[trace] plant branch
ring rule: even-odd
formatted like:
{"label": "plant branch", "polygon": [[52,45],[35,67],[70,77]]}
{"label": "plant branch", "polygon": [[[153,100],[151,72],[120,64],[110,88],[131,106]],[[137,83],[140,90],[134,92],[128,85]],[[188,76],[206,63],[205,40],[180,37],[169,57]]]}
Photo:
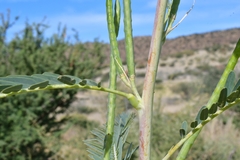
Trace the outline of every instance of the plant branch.
{"label": "plant branch", "polygon": [[[231,71],[234,70],[235,67],[240,56],[240,39],[239,39],[234,50],[222,75],[219,82],[218,83],[215,89],[206,106],[209,109],[212,105],[212,104],[217,102],[221,91],[224,87],[228,76]],[[201,131],[201,128],[199,131],[194,133],[185,143],[181,149],[181,150],[178,155],[178,160],[186,159],[188,153],[192,145],[198,136]]]}
{"label": "plant branch", "polygon": [[112,0],[106,0],[106,6],[107,18],[108,30],[110,42],[111,47],[111,51],[113,54],[113,58],[114,58],[117,69],[118,72],[122,81],[129,87],[130,87],[130,82],[128,77],[125,71],[124,70],[122,62],[120,57],[120,53],[119,53],[117,40],[115,31],[116,29],[115,25],[114,24],[113,12],[112,7]]}
{"label": "plant branch", "polygon": [[128,97],[133,94],[128,93],[113,89],[101,87],[95,86],[87,86],[89,85],[83,86],[78,84],[72,85],[62,84],[58,84],[60,85],[50,85],[44,88],[37,88],[32,90],[28,89],[24,89],[17,92],[13,92],[5,94],[6,93],[0,93],[0,98],[9,97],[9,96],[21,94],[26,93],[41,91],[56,89],[85,89],[101,91],[105,92],[112,93],[128,98]]}
{"label": "plant branch", "polygon": [[135,96],[136,95],[139,98],[137,99],[141,99],[136,87],[135,80],[135,62],[134,53],[133,42],[132,29],[132,25],[131,8],[131,0],[123,0],[124,8],[124,28],[125,38],[126,54],[127,60],[128,74],[130,78],[130,82],[131,88]]}
{"label": "plant branch", "polygon": [[148,60],[147,69],[144,82],[143,93],[142,97],[143,99],[143,108],[139,110],[139,115],[140,135],[139,139],[140,145],[140,159],[142,160],[146,160],[150,159],[151,155],[150,156],[151,148],[150,150],[151,142],[151,125],[152,117],[153,103],[154,89],[156,76],[158,67],[160,54],[162,46],[162,40],[164,35],[163,30],[164,32],[164,26],[165,14],[168,0],[158,0],[156,13],[155,18],[153,33],[151,41],[151,43]]}
{"label": "plant branch", "polygon": [[[106,141],[104,153],[104,160],[110,160],[110,156],[112,144],[114,131],[115,112],[116,104],[116,94],[112,93],[109,93],[108,100],[108,115],[107,119],[106,134],[106,138],[105,136]],[[110,79],[109,88],[115,90],[116,90],[116,86],[117,72],[113,57],[113,55],[111,55],[110,70]]]}
{"label": "plant branch", "polygon": [[[162,160],[166,160],[170,158],[176,150],[177,151],[190,137],[194,136],[194,134],[199,132],[205,125],[211,121],[216,117],[218,116],[231,107],[235,106],[235,105],[240,103],[240,98],[239,98],[234,101],[235,102],[230,103],[224,107],[220,109],[215,113],[210,116],[205,120],[203,121],[199,124],[190,132],[174,146],[171,148],[167,154]],[[177,160],[182,160],[186,159],[186,157],[180,156],[178,156]]]}

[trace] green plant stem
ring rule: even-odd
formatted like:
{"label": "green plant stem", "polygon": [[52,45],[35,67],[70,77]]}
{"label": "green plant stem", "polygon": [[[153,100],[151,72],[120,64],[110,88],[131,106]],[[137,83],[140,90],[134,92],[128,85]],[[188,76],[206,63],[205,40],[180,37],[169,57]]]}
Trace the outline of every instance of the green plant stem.
{"label": "green plant stem", "polygon": [[[221,78],[216,87],[206,106],[209,109],[212,105],[212,104],[217,102],[221,91],[224,87],[228,76],[231,71],[234,70],[235,67],[240,56],[240,39],[239,39],[234,50],[222,75]],[[192,145],[198,136],[201,131],[201,128],[199,131],[195,133],[186,141],[181,149],[181,150],[178,155],[177,160],[182,160],[186,159],[188,153]]]}
{"label": "green plant stem", "polygon": [[85,89],[101,91],[105,92],[112,93],[128,98],[134,95],[131,95],[133,94],[128,93],[113,89],[101,87],[93,86],[84,86],[76,84],[74,85],[61,84],[59,85],[52,85],[48,86],[45,88],[39,88],[32,90],[27,89],[21,90],[17,92],[12,92],[7,94],[1,93],[0,94],[0,98],[9,97],[9,96],[21,94],[26,93],[42,91],[56,89]]}
{"label": "green plant stem", "polygon": [[[108,100],[108,114],[107,119],[106,136],[106,140],[104,154],[104,160],[110,160],[110,155],[113,138],[114,130],[115,111],[116,105],[116,94],[112,93],[109,93]],[[110,70],[110,79],[109,88],[115,90],[116,90],[116,86],[117,72],[116,67],[114,61],[113,55],[111,55]]]}
{"label": "green plant stem", "polygon": [[[235,102],[230,103],[226,106],[220,109],[215,113],[210,116],[205,120],[203,121],[190,132],[174,146],[170,149],[168,153],[162,160],[166,160],[171,157],[171,155],[181,147],[184,142],[185,142],[197,133],[201,131],[201,130],[207,123],[211,122],[214,118],[218,116],[231,107],[235,106],[235,105],[240,103],[240,98],[239,98],[234,101]],[[186,157],[182,157],[178,156],[177,159],[178,160],[182,160],[186,159]]]}
{"label": "green plant stem", "polygon": [[139,128],[140,132],[139,141],[140,144],[139,149],[139,156],[141,160],[149,160],[151,157],[151,140],[151,127],[152,117],[153,103],[154,89],[156,76],[158,67],[160,54],[162,46],[162,41],[163,35],[165,14],[168,0],[158,0],[156,13],[155,18],[153,33],[151,43],[149,54],[147,67],[147,71],[145,77],[143,91],[142,100],[143,98],[143,105],[141,109],[139,111]]}
{"label": "green plant stem", "polygon": [[113,54],[113,56],[116,66],[118,72],[122,81],[129,87],[130,87],[130,83],[127,75],[125,71],[124,70],[121,58],[120,59],[120,54],[118,49],[118,45],[116,37],[115,28],[116,30],[114,23],[112,4],[112,0],[106,0],[106,4],[107,20],[108,30],[110,43],[111,47],[111,51]]}
{"label": "green plant stem", "polygon": [[139,98],[137,99],[141,99],[136,87],[135,80],[135,62],[134,53],[133,42],[132,29],[132,25],[131,8],[131,0],[125,0],[123,1],[124,9],[124,27],[125,39],[126,53],[127,61],[128,73],[130,81],[131,88],[135,96],[136,95]]}

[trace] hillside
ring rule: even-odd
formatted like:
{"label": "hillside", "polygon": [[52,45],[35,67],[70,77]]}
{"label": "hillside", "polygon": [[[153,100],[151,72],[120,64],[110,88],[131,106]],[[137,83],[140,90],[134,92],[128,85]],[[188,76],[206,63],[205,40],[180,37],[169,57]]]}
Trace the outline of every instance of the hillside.
{"label": "hillside", "polygon": [[[221,31],[217,31],[200,34],[195,34],[187,36],[183,36],[173,39],[167,39],[163,47],[162,52],[162,57],[166,57],[181,53],[181,52],[192,51],[193,51],[210,48],[217,48],[221,46],[227,46],[233,44],[237,43],[236,42],[240,37],[240,28],[235,28],[237,29],[232,29]],[[140,37],[134,37],[134,48],[136,64],[141,67],[146,61],[148,57],[148,52],[150,45],[151,37],[149,36],[142,36]],[[125,41],[120,39],[119,44],[119,48],[121,56],[124,61],[125,57]],[[109,55],[110,50],[108,45],[106,54]]]}

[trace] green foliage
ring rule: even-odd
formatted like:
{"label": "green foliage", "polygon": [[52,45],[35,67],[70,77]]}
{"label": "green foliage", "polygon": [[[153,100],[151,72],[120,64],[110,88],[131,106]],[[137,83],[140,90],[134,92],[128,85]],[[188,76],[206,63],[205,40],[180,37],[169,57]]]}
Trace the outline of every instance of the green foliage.
{"label": "green foliage", "polygon": [[[228,121],[227,126],[224,126],[223,127],[222,120],[216,119],[215,120],[216,123],[208,124],[215,129],[210,129],[206,125],[206,129],[203,130],[203,134],[200,135],[191,149],[187,158],[185,159],[189,160],[224,159],[228,159],[228,157],[233,156],[232,160],[237,160],[239,153],[237,152],[240,147],[239,142],[233,143],[232,142],[236,141],[237,132],[233,132],[233,128],[228,127],[232,126],[230,121]],[[153,147],[152,150],[152,155],[151,160],[158,160],[163,158],[164,156],[176,141],[178,141],[180,137],[177,129],[181,124],[182,120],[191,121],[191,113],[187,112],[188,113],[182,113],[180,112],[172,114],[164,113],[159,113],[156,111],[154,111],[152,142]],[[133,140],[137,141],[137,137],[136,134],[130,133],[129,138]],[[176,160],[176,154],[175,153],[169,160]],[[227,118],[227,115],[223,115],[222,114],[223,118]],[[214,131],[213,135],[210,133]],[[212,135],[215,138],[211,138]],[[225,131],[225,127],[226,127],[226,133]],[[216,124],[213,126],[211,125]]]}
{"label": "green foliage", "polygon": [[172,57],[181,58],[185,56],[187,57],[193,55],[194,53],[194,51],[192,50],[186,50],[184,51],[178,52],[172,55]]}
{"label": "green foliage", "polygon": [[[217,115],[221,113],[219,113],[217,114],[218,106],[222,112],[227,108],[230,106],[232,106],[231,103],[234,104],[234,100],[235,101],[238,101],[240,97],[239,92],[240,89],[238,81],[235,85],[235,73],[232,71],[231,71],[228,76],[225,84],[225,88],[223,88],[220,92],[219,97],[217,102],[212,104],[212,105],[209,109],[204,106],[200,109],[194,122],[192,122],[190,126],[193,128],[197,127],[200,123],[204,123],[205,119],[206,121],[208,117],[212,116],[214,116],[210,118],[214,118],[216,114]],[[235,102],[237,103],[239,102]]]}
{"label": "green foliage", "polygon": [[196,95],[197,90],[199,90],[199,86],[198,84],[193,82],[194,83],[188,82],[181,82],[177,85],[173,85],[172,87],[175,94],[176,93],[180,95],[181,95],[182,99],[186,100],[187,101],[188,101]]}
{"label": "green foliage", "polygon": [[[31,92],[39,90],[59,89],[60,88],[93,88],[93,87],[97,88],[101,88],[101,84],[88,79],[81,79],[77,77],[68,75],[61,75],[53,73],[45,72],[42,74],[34,74],[30,76],[22,75],[15,76],[15,75],[3,77],[0,77],[0,97],[6,97],[12,94],[18,94],[22,92]],[[131,102],[131,98],[129,98],[130,100]]]}
{"label": "green foliage", "polygon": [[[114,131],[113,142],[111,148],[110,154],[111,156],[110,160],[118,160],[122,159],[126,160],[130,160],[133,154],[138,148],[139,147],[133,148],[132,149],[133,145],[134,144],[130,143],[129,146],[126,140],[129,132],[130,126],[131,125],[134,118],[134,114],[129,114],[123,113],[115,120]],[[104,149],[106,149],[105,143],[107,143],[105,141],[109,135],[106,135],[105,131],[105,127],[102,127],[97,129],[97,128],[92,131],[92,133],[95,137],[96,138],[92,139],[85,140],[85,143],[88,147],[89,156],[93,159],[96,160],[102,160],[104,156]],[[124,154],[124,149],[126,149],[125,157]]]}
{"label": "green foliage", "polygon": [[[14,97],[4,98],[0,100],[1,105],[0,110],[0,153],[0,159],[10,159],[13,157],[17,159],[46,159],[52,156],[58,151],[59,147],[58,143],[60,136],[64,131],[64,124],[68,117],[58,118],[58,115],[64,113],[73,101],[77,90],[62,90],[58,89],[49,91],[34,93],[29,93]],[[15,38],[7,42],[5,37],[8,30],[14,22],[9,22],[9,16],[6,20],[1,17],[3,23],[0,27],[1,36],[0,47],[1,52],[0,57],[0,76],[19,74],[29,75],[34,74],[40,74],[46,71],[53,72],[59,74],[66,74],[90,78],[96,74],[96,70],[100,68],[103,59],[102,52],[102,45],[96,40],[91,47],[82,43],[72,44],[66,40],[67,28],[59,26],[58,33],[54,34],[49,38],[44,38],[44,34],[48,26],[42,23],[32,24],[27,23],[22,32],[18,34]],[[30,89],[45,87],[50,81],[37,81],[28,88]],[[16,85],[12,88],[9,86],[3,90],[1,89],[3,93],[8,93],[14,90],[17,91],[26,85],[24,83],[23,86]],[[59,80],[66,81],[66,77],[59,77]],[[16,81],[20,82],[21,78]]]}
{"label": "green foliage", "polygon": [[92,129],[97,127],[98,125],[99,127],[99,123],[94,122],[87,119],[87,117],[82,114],[76,113],[72,113],[68,120],[66,121],[65,126],[69,126],[67,131],[66,132],[62,134],[61,139],[58,140],[59,145],[60,147],[58,152],[50,159],[59,160],[72,160],[77,159],[90,160],[90,159],[86,150],[86,146],[83,142],[83,140],[93,137],[91,136],[93,135],[89,134]]}
{"label": "green foliage", "polygon": [[[220,81],[222,86],[219,91],[218,95],[216,94],[215,93],[216,98],[218,98],[217,102],[210,106],[203,106],[198,113],[196,118],[194,122],[192,122],[190,126],[194,129],[187,134],[185,134],[185,130],[183,126],[181,130],[180,128],[180,134],[182,138],[177,144],[170,149],[168,153],[164,158],[164,159],[168,159],[179,147],[183,145],[183,146],[177,158],[178,159],[185,159],[189,150],[189,146],[190,148],[192,146],[192,138],[196,138],[194,134],[198,134],[206,124],[219,115],[231,107],[239,103],[240,103],[240,97],[236,96],[232,96],[233,93],[236,93],[236,91],[232,89],[240,89],[238,81],[235,85],[235,74],[233,71],[229,70],[225,73],[224,80]],[[219,106],[219,110],[215,109]],[[229,100],[230,98],[231,102],[226,100]],[[191,142],[188,143],[188,141],[191,141]],[[234,97],[235,99],[232,98]]]}

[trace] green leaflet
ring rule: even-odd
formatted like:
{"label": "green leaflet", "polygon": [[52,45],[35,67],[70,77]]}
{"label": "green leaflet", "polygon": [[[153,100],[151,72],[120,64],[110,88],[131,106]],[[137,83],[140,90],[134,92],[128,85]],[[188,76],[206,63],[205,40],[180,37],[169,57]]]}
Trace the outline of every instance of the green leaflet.
{"label": "green leaflet", "polygon": [[30,90],[38,88],[43,88],[47,87],[48,84],[49,86],[49,81],[42,81],[44,82],[37,83],[33,85],[32,84],[29,88]]}
{"label": "green leaflet", "polygon": [[226,101],[229,103],[230,103],[236,100],[236,98],[238,98],[240,94],[239,91],[240,90],[237,90],[233,92],[227,97]]}
{"label": "green leaflet", "polygon": [[202,121],[201,119],[201,115],[202,111],[207,107],[205,106],[203,106],[198,113],[196,119],[195,119],[199,125]]}
{"label": "green leaflet", "polygon": [[208,108],[205,108],[201,111],[200,116],[200,120],[202,120],[202,121],[207,119],[208,117]]}
{"label": "green leaflet", "polygon": [[74,85],[76,82],[77,81],[73,78],[66,76],[62,75],[57,78],[59,81],[69,85]]}
{"label": "green leaflet", "polygon": [[18,92],[20,89],[21,91],[21,89],[23,85],[21,84],[17,85],[14,85],[6,88],[1,91],[3,93],[7,94],[13,92]]}
{"label": "green leaflet", "polygon": [[198,122],[196,121],[192,122],[191,122],[190,126],[192,127],[190,128],[195,128],[198,124]]}
{"label": "green leaflet", "polygon": [[216,103],[212,104],[212,105],[209,110],[209,114],[213,114],[216,113],[216,112],[218,108],[218,107],[217,103]]}
{"label": "green leaflet", "polygon": [[227,98],[227,88],[223,88],[220,93],[220,94],[217,104],[219,105],[217,106],[221,108],[225,106]]}
{"label": "green leaflet", "polygon": [[240,79],[239,79],[234,87],[233,91],[238,90],[240,90]]}
{"label": "green leaflet", "polygon": [[187,133],[188,124],[185,120],[182,124],[182,126],[179,132],[180,132],[180,135],[183,139]]}

